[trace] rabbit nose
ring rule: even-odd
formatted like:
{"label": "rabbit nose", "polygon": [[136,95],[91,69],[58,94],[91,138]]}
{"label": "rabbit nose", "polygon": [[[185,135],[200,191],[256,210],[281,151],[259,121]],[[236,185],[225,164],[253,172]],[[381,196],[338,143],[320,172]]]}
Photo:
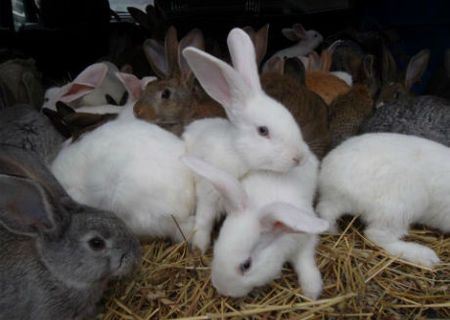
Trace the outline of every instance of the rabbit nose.
{"label": "rabbit nose", "polygon": [[298,165],[299,165],[301,160],[301,156],[299,155],[298,155],[294,157],[293,160],[297,166]]}

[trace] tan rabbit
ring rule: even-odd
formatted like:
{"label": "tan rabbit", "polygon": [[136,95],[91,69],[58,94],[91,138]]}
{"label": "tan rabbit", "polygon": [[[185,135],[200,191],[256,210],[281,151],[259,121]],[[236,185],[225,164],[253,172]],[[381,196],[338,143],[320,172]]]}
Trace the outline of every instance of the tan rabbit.
{"label": "tan rabbit", "polygon": [[161,79],[148,84],[142,96],[136,103],[134,107],[134,113],[138,118],[157,123],[166,129],[178,135],[182,133],[184,127],[194,119],[209,117],[225,117],[225,113],[222,107],[203,93],[201,88],[195,82],[195,78],[181,53],[183,49],[189,46],[204,49],[204,40],[200,29],[192,29],[179,43],[176,29],[171,25],[166,35],[164,48],[157,42],[151,39],[147,40],[144,44],[144,50],[151,67]]}
{"label": "tan rabbit", "polygon": [[303,138],[317,157],[322,158],[328,150],[331,142],[331,136],[329,131],[327,122],[328,108],[322,99],[315,93],[307,89],[305,85],[305,73],[303,63],[297,58],[289,58],[285,60],[278,57],[273,57],[265,64],[265,68],[261,78],[261,85],[266,93],[283,104],[293,115],[302,131]]}
{"label": "tan rabbit", "polygon": [[320,58],[315,51],[311,52],[308,57],[308,61],[309,61],[306,74],[306,84],[307,88],[321,96],[327,105],[330,105],[333,100],[339,96],[346,93],[350,90],[350,86],[343,80],[329,72],[332,64],[332,48],[322,50]]}
{"label": "tan rabbit", "polygon": [[372,113],[374,104],[373,101],[373,92],[369,89],[371,86],[371,81],[375,81],[373,62],[374,64],[374,57],[371,55],[365,55],[362,60],[359,75],[355,80],[353,87],[345,94],[341,95],[334,100],[329,107],[330,111],[329,118],[329,127],[332,137],[332,148],[350,136],[356,135],[362,122]]}

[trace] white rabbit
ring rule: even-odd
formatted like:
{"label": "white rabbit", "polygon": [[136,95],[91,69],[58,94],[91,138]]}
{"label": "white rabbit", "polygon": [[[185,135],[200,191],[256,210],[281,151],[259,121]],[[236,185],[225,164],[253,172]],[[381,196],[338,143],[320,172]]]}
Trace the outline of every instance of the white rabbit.
{"label": "white rabbit", "polygon": [[[238,179],[251,170],[267,170],[279,172],[285,172],[299,163],[308,147],[304,141],[296,121],[285,107],[265,94],[261,87],[255,57],[255,50],[249,36],[241,29],[235,28],[230,32],[227,40],[234,68],[222,61],[200,50],[193,48],[186,48],[183,53],[188,63],[202,86],[209,95],[223,106],[229,119],[203,119],[195,121],[186,127],[183,136],[188,154],[197,156],[228,172]],[[209,182],[201,180],[196,184],[197,203],[195,232],[192,244],[204,253],[210,241],[210,234],[215,219],[221,211],[218,194]]]}
{"label": "white rabbit", "polygon": [[425,246],[400,240],[404,236],[408,234],[408,226],[413,223],[420,223],[446,232],[450,232],[450,149],[440,144],[420,137],[390,133],[372,133],[348,139],[329,153],[322,162],[318,185],[320,198],[317,207],[318,214],[332,224],[335,231],[335,220],[345,213],[359,215],[366,224],[365,235],[373,242],[385,249],[388,253],[406,260],[427,266],[437,263],[439,259],[434,251]]}
{"label": "white rabbit", "polygon": [[212,264],[212,283],[221,294],[237,297],[246,295],[254,288],[268,283],[280,274],[283,264],[287,261],[292,262],[305,296],[316,300],[322,289],[322,279],[315,261],[315,248],[318,241],[317,233],[327,230],[329,226],[328,222],[316,217],[312,205],[317,179],[318,159],[310,152],[299,165],[284,173],[279,173],[268,171],[259,171],[251,173],[240,182],[229,174],[193,156],[185,156],[182,161],[195,172],[210,181],[221,195],[222,202],[228,214],[224,222],[214,246],[214,254]]}
{"label": "white rabbit", "polygon": [[[56,102],[61,101],[68,103],[71,107],[104,105],[108,102],[106,96],[108,95],[116,102],[123,100],[126,89],[121,81],[116,74],[119,71],[114,64],[107,61],[93,64],[84,69],[73,81],[60,87],[53,87],[46,90],[43,103],[42,108],[47,108],[52,110],[56,110]],[[123,101],[119,104],[123,104],[126,101]]]}
{"label": "white rabbit", "polygon": [[103,125],[91,132],[85,134],[82,138],[71,144],[66,143],[52,164],[51,170],[72,197],[82,203],[95,207],[111,210],[124,220],[134,234],[140,237],[169,237],[176,241],[183,239],[172,217],[175,218],[186,236],[192,231],[195,202],[195,192],[192,174],[180,161],[179,157],[185,153],[185,147],[183,141],[171,133],[153,124],[132,117],[132,104],[127,106],[117,119]]}
{"label": "white rabbit", "polygon": [[278,56],[281,58],[287,57],[304,56],[316,48],[323,40],[323,36],[318,32],[314,30],[305,30],[301,24],[297,23],[291,28],[283,28],[282,31],[283,35],[288,39],[292,41],[298,41],[298,43],[290,47],[281,50],[275,53],[274,56]]}

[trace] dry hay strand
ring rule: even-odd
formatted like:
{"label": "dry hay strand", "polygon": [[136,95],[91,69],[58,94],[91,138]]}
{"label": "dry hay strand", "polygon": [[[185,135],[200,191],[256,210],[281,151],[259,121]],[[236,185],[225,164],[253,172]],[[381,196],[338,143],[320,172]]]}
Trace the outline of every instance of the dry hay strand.
{"label": "dry hay strand", "polygon": [[144,255],[141,266],[134,276],[112,283],[103,301],[102,320],[132,320],[167,319],[200,320],[205,319],[336,319],[450,319],[450,239],[438,232],[417,228],[413,229],[406,240],[423,244],[435,250],[442,261],[433,270],[409,263],[389,255],[364,237],[360,228],[356,226],[354,218],[340,235],[323,234],[317,250],[317,262],[323,277],[324,288],[319,300],[312,301],[302,295],[295,272],[287,264],[283,269],[281,276],[266,286],[253,290],[248,296],[241,298],[230,298],[219,295],[211,284],[210,275],[211,250],[203,256],[196,252],[192,253],[186,242],[173,244],[167,241],[157,240],[144,245]]}

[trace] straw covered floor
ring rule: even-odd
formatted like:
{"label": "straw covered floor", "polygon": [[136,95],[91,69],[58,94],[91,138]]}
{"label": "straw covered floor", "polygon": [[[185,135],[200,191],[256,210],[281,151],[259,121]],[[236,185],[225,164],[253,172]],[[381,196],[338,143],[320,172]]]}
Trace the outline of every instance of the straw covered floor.
{"label": "straw covered floor", "polygon": [[405,262],[389,255],[365,238],[357,219],[347,219],[340,224],[344,230],[340,235],[323,234],[317,250],[316,259],[323,277],[324,285],[323,293],[317,301],[311,301],[303,296],[295,272],[286,264],[280,277],[264,287],[255,289],[247,296],[239,299],[220,296],[211,284],[209,267],[212,256],[212,249],[204,256],[190,250],[186,242],[175,244],[166,241],[156,240],[144,244],[144,255],[141,265],[134,275],[111,283],[101,306],[101,320],[198,319],[349,319],[450,319],[450,238],[444,234],[414,226],[406,240],[423,244],[435,250],[442,262],[432,270]]}

